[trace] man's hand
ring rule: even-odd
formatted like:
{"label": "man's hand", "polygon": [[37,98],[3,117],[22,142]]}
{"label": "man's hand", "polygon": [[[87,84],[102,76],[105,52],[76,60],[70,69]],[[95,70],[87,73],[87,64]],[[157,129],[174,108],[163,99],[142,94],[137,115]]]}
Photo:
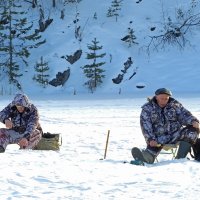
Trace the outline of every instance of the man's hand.
{"label": "man's hand", "polygon": [[13,127],[13,123],[8,119],[7,120],[6,118],[5,123],[6,128],[11,129]]}
{"label": "man's hand", "polygon": [[26,138],[22,138],[19,142],[18,145],[19,143],[20,149],[25,149],[28,145],[28,140]]}
{"label": "man's hand", "polygon": [[195,121],[192,123],[192,125],[193,127],[199,129],[199,123]]}
{"label": "man's hand", "polygon": [[153,147],[158,147],[159,144],[154,140],[151,140],[149,143],[150,146]]}

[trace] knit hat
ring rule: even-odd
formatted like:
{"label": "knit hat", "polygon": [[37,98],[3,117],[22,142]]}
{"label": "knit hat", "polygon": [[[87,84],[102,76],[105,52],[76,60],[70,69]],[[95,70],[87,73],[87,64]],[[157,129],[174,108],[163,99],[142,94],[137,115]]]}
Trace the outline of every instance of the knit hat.
{"label": "knit hat", "polygon": [[155,95],[164,94],[168,94],[166,95],[172,96],[172,92],[169,90],[165,88],[160,88],[155,91]]}

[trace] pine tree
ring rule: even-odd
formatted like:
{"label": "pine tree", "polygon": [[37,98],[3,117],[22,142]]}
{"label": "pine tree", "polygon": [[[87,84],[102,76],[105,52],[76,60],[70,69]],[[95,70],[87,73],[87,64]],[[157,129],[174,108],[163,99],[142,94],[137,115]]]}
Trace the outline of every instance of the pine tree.
{"label": "pine tree", "polygon": [[107,53],[97,54],[97,50],[98,51],[102,49],[102,46],[98,46],[99,42],[95,37],[94,40],[93,39],[92,44],[88,44],[87,46],[90,51],[91,52],[87,53],[86,59],[87,59],[92,61],[92,64],[84,65],[86,66],[80,67],[82,68],[85,75],[88,79],[88,80],[85,84],[92,93],[94,92],[94,90],[104,81],[102,81],[105,76],[103,73],[106,71],[104,70],[100,67],[106,63],[104,62],[97,62],[98,57],[99,58],[103,58],[106,54]]}
{"label": "pine tree", "polygon": [[138,44],[135,40],[137,39],[135,35],[134,36],[134,32],[132,28],[128,28],[128,36],[129,36],[125,42],[126,42],[128,43],[128,47],[130,47],[134,44]]}
{"label": "pine tree", "polygon": [[44,61],[42,56],[41,55],[40,62],[37,62],[35,66],[34,67],[34,68],[37,73],[38,74],[34,75],[33,80],[34,80],[39,83],[45,88],[48,84],[48,80],[49,74],[44,73],[47,72],[49,69],[48,64],[49,63]]}
{"label": "pine tree", "polygon": [[4,2],[4,4],[0,8],[0,17],[1,15],[0,22],[1,20],[0,33],[1,42],[0,51],[0,67],[4,67],[4,74],[7,78],[10,84],[14,84],[18,89],[22,89],[19,83],[18,78],[24,75],[19,72],[23,70],[23,66],[29,66],[26,60],[30,54],[29,49],[38,47],[46,41],[41,41],[36,44],[36,40],[38,40],[42,37],[35,33],[30,34],[33,24],[28,22],[25,16],[26,12],[22,11],[22,6],[19,4],[17,4],[18,0],[9,0]]}
{"label": "pine tree", "polygon": [[107,17],[111,17],[115,16],[116,20],[116,23],[119,15],[119,11],[121,10],[121,5],[122,7],[121,2],[122,4],[123,0],[113,0],[111,3],[111,8],[110,6],[107,13]]}

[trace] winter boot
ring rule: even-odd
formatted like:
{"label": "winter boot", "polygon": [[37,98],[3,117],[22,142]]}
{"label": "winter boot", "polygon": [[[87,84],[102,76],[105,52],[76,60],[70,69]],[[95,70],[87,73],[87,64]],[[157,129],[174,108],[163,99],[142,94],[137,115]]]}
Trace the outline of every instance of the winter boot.
{"label": "winter boot", "polygon": [[132,155],[136,161],[141,161],[146,163],[151,164],[154,162],[155,158],[155,156],[151,154],[151,153],[146,150],[145,151],[141,151],[139,148],[135,147],[134,147],[131,152],[132,152]]}
{"label": "winter boot", "polygon": [[4,153],[5,151],[5,150],[1,145],[0,147],[0,153]]}
{"label": "winter boot", "polygon": [[181,141],[179,145],[178,151],[176,156],[175,159],[185,158],[190,150],[192,145],[188,142],[184,141]]}

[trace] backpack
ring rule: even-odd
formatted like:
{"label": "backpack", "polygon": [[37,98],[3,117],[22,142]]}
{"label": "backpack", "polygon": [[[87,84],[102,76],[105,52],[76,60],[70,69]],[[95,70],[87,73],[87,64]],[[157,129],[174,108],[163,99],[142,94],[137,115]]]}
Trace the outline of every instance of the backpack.
{"label": "backpack", "polygon": [[195,144],[193,144],[192,148],[193,154],[190,152],[192,158],[196,159],[195,160],[200,162],[200,138],[198,138]]}
{"label": "backpack", "polygon": [[60,147],[62,144],[62,139],[61,134],[55,134],[47,132],[48,133],[43,133],[42,136],[41,140],[39,142],[34,149],[35,150],[52,150],[56,151],[60,149]]}

